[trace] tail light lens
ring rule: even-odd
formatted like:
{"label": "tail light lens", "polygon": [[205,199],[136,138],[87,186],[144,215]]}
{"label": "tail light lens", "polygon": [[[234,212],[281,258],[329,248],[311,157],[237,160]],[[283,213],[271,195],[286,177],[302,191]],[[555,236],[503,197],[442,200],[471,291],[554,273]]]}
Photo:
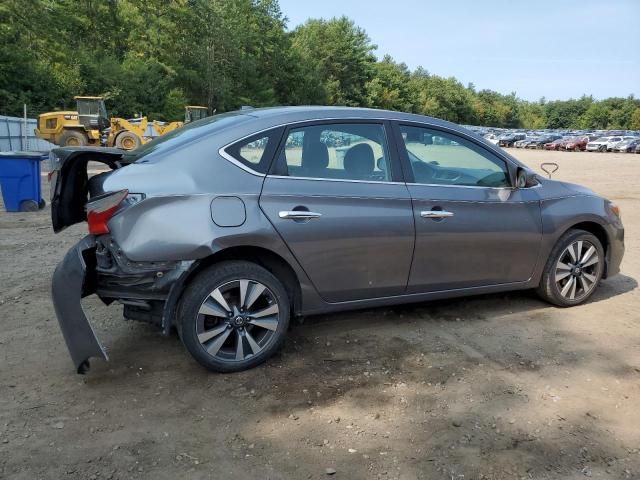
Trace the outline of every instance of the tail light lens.
{"label": "tail light lens", "polygon": [[87,218],[89,233],[95,235],[100,235],[109,233],[109,229],[107,223],[121,207],[128,195],[128,190],[121,190],[116,192],[106,194],[91,200],[86,206],[87,212]]}

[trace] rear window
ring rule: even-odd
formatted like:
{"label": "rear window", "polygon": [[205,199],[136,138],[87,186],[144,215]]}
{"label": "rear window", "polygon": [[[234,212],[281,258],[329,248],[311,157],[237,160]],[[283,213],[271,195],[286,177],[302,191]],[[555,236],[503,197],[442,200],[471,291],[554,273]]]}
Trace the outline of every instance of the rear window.
{"label": "rear window", "polygon": [[268,131],[259,133],[247,138],[240,140],[224,149],[225,153],[246,167],[260,174],[266,174],[268,171],[282,133],[282,128],[278,128]]}
{"label": "rear window", "polygon": [[169,150],[175,146],[189,142],[244,121],[250,120],[251,118],[238,111],[211,116],[194,122],[193,122],[164,135],[160,136],[145,144],[133,150],[123,154],[128,163],[141,160],[145,157],[153,152]]}

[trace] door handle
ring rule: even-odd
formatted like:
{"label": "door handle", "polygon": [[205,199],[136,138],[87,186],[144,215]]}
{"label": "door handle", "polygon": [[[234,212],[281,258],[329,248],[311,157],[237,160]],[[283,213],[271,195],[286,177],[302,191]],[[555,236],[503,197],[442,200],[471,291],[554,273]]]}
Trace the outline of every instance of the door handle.
{"label": "door handle", "polygon": [[323,215],[320,213],[313,212],[302,210],[294,210],[292,211],[280,211],[278,216],[282,219],[302,220],[306,220],[319,218]]}
{"label": "door handle", "polygon": [[430,210],[428,211],[421,211],[421,217],[426,218],[439,219],[453,217],[454,213],[448,211],[438,210]]}

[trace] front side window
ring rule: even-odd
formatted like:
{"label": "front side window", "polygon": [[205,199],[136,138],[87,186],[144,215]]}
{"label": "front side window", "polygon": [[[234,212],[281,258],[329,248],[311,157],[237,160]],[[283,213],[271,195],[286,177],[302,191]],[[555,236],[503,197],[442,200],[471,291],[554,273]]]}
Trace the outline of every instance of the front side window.
{"label": "front side window", "polygon": [[384,128],[382,124],[349,124],[322,124],[291,129],[287,136],[286,142],[273,169],[273,174],[295,177],[368,181],[390,181],[391,177],[389,156]]}
{"label": "front side window", "polygon": [[400,125],[401,134],[414,177],[415,183],[442,185],[492,187],[510,187],[507,165],[503,160],[469,141],[463,138],[446,132],[420,127]]}

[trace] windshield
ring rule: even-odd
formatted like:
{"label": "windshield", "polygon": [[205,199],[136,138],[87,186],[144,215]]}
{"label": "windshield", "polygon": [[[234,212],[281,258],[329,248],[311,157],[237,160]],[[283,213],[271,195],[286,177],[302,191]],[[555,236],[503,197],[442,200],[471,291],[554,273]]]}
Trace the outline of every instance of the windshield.
{"label": "windshield", "polygon": [[104,104],[104,102],[100,100],[90,99],[77,99],[77,106],[78,114],[85,116],[100,116],[106,118],[107,116]]}
{"label": "windshield", "polygon": [[[195,139],[203,135],[211,133],[218,129],[223,129],[230,125],[244,120],[248,120],[250,117],[243,113],[237,111],[216,115],[196,121],[158,137],[147,143],[129,152],[123,154],[129,162],[138,161],[149,154],[156,151],[169,149],[176,145]],[[217,128],[213,128],[211,124],[216,124]]]}

